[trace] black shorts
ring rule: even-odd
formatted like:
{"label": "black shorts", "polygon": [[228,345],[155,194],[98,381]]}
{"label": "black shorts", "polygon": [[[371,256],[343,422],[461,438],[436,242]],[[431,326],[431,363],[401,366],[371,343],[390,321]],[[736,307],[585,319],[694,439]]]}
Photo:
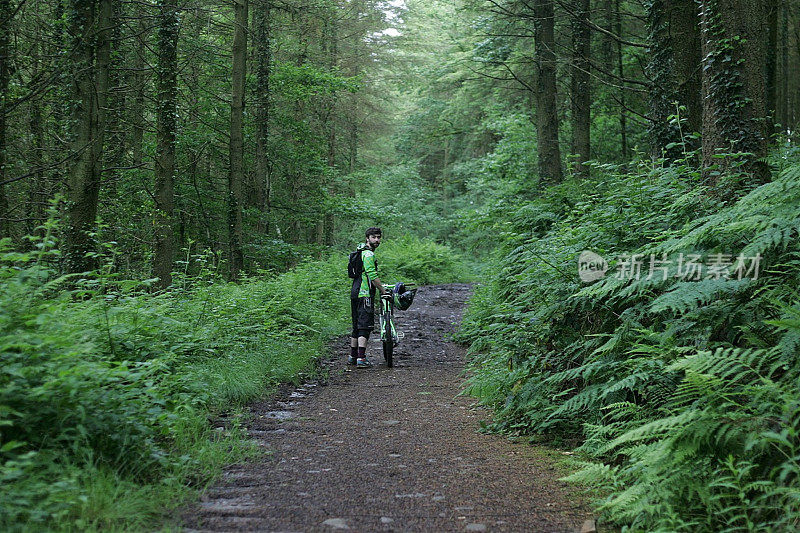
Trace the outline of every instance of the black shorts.
{"label": "black shorts", "polygon": [[362,297],[360,298],[351,299],[352,337],[368,337],[374,328],[374,315],[373,298]]}

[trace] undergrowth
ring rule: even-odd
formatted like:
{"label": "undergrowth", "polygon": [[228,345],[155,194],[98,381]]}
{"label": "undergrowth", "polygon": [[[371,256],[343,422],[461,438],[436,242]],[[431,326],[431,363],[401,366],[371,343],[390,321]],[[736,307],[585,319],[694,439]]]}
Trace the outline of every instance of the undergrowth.
{"label": "undergrowth", "polygon": [[[544,435],[561,443],[578,441],[587,462],[569,478],[603,490],[608,496],[598,503],[604,519],[633,531],[727,531],[796,530],[800,522],[800,292],[800,153],[790,148],[772,157],[773,182],[747,190],[736,179],[707,186],[698,170],[687,164],[664,168],[643,164],[627,173],[610,166],[595,167],[596,178],[566,182],[548,189],[541,196],[489,222],[504,243],[495,262],[495,276],[477,290],[459,333],[471,345],[471,375],[467,391],[498,412],[493,430],[526,435]],[[578,276],[578,256],[587,249],[608,260],[606,276],[596,282],[583,283]],[[689,268],[692,255],[708,268],[696,277]],[[633,254],[642,259],[640,275],[635,276]],[[738,194],[723,196],[718,191],[738,187]],[[760,258],[757,277],[753,257]]]}
{"label": "undergrowth", "polygon": [[388,277],[385,281],[391,282],[395,281],[411,282],[422,285],[460,282],[467,281],[470,276],[469,271],[460,255],[449,247],[435,242],[429,239],[424,239],[408,234],[394,238],[389,238],[381,244],[375,254],[378,259],[381,278],[384,279],[384,271]]}
{"label": "undergrowth", "polygon": [[[13,252],[5,240],[0,247],[0,433],[0,529],[6,531],[79,530],[152,530],[166,515],[214,479],[225,465],[259,453],[243,431],[239,406],[268,393],[280,383],[305,380],[316,371],[315,363],[329,339],[349,329],[349,280],[346,276],[346,254],[336,253],[324,260],[306,262],[289,272],[266,279],[246,279],[235,285],[218,279],[205,255],[187,257],[182,270],[198,275],[175,274],[174,285],[167,291],[153,294],[146,281],[124,279],[114,268],[114,246],[103,245],[97,255],[104,267],[88,276],[60,276],[57,271],[59,253],[51,234],[57,223],[49,222],[44,238],[32,238],[31,252]],[[385,248],[387,260],[381,271],[422,282],[450,280],[456,267],[452,253],[444,247],[408,238]]]}

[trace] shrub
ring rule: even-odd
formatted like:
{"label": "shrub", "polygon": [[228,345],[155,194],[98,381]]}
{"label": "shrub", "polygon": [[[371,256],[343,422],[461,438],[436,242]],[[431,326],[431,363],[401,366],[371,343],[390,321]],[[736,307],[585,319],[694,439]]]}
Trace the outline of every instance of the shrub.
{"label": "shrub", "polygon": [[387,238],[379,249],[377,253],[382,280],[390,282],[399,281],[412,282],[422,285],[448,283],[463,281],[468,277],[460,256],[449,247],[410,235]]}
{"label": "shrub", "polygon": [[[23,254],[10,251],[5,240],[0,246],[0,349],[0,481],[0,529],[40,529],[54,526],[107,529],[126,525],[144,528],[171,504],[176,505],[187,493],[186,484],[203,485],[226,463],[255,452],[238,435],[235,416],[227,433],[212,432],[207,419],[235,411],[237,407],[272,390],[278,383],[303,379],[315,372],[315,364],[330,337],[346,331],[349,315],[344,260],[340,253],[323,260],[306,262],[289,272],[265,279],[245,279],[239,284],[225,283],[210,272],[206,255],[188,256],[171,290],[153,295],[145,282],[121,279],[112,269],[114,250],[108,246],[105,267],[87,277],[58,276],[54,267],[59,254],[49,236],[37,242],[38,251]],[[461,276],[459,258],[444,245],[403,236],[382,247],[381,270],[402,280],[423,283],[455,281]]]}
{"label": "shrub", "polygon": [[[800,517],[798,471],[798,352],[800,329],[797,286],[800,281],[800,166],[797,153],[787,152],[771,161],[778,168],[773,181],[748,192],[735,201],[724,201],[702,184],[698,170],[687,166],[639,168],[625,175],[610,167],[598,167],[600,177],[557,185],[494,224],[507,228],[495,275],[474,297],[459,336],[471,344],[471,376],[468,390],[497,411],[494,430],[577,440],[588,459],[583,470],[570,477],[604,489],[609,496],[600,503],[606,519],[635,530],[735,531],[796,528]],[[577,279],[576,258],[586,248],[608,257],[694,253],[709,255],[730,253],[761,257],[759,279],[679,279],[674,263],[663,276],[618,279],[612,275],[588,286]],[[621,265],[611,261],[610,272]]]}
{"label": "shrub", "polygon": [[[224,435],[209,430],[208,417],[235,410],[236,406],[270,391],[278,382],[295,381],[311,374],[328,338],[345,330],[348,318],[343,275],[337,260],[308,262],[288,273],[265,280],[247,280],[237,285],[207,278],[181,279],[171,291],[150,295],[139,282],[118,279],[108,268],[87,278],[59,277],[47,264],[58,253],[40,242],[40,252],[21,254],[0,249],[0,277],[4,289],[0,295],[0,469],[0,528],[42,529],[57,523],[85,529],[90,513],[95,527],[114,527],[138,517],[116,513],[121,500],[149,502],[150,519],[184,496],[186,483],[203,484],[226,463],[253,452],[232,429]],[[102,478],[122,488],[112,504],[98,487]],[[145,498],[144,486],[168,495],[166,502]]]}

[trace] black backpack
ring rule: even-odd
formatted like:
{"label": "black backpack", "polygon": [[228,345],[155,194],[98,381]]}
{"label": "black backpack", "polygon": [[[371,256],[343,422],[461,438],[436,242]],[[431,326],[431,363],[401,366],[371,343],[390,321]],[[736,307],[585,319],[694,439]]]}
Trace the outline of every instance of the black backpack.
{"label": "black backpack", "polygon": [[348,263],[348,277],[352,279],[360,279],[363,272],[363,267],[362,250],[357,250],[350,253]]}

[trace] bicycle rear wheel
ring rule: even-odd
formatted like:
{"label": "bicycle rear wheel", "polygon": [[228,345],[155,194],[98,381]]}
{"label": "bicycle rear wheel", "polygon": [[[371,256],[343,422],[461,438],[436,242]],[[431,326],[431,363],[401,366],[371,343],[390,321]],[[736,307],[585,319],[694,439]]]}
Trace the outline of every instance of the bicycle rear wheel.
{"label": "bicycle rear wheel", "polygon": [[382,327],[383,329],[382,334],[383,338],[382,342],[383,346],[383,352],[386,363],[389,368],[393,367],[393,357],[394,339],[392,334],[391,321],[391,316],[390,312],[386,312],[382,321]]}

